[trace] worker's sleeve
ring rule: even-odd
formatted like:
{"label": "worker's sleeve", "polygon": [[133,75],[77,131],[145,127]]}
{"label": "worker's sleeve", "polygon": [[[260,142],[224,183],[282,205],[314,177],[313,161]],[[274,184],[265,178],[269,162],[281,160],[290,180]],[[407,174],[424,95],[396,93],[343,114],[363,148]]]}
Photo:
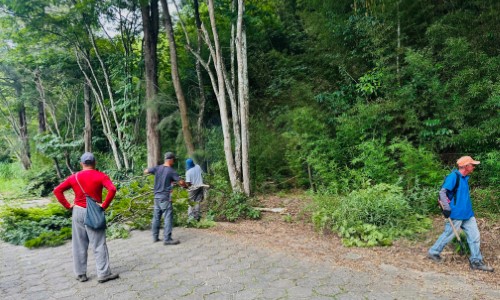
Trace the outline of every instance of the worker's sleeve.
{"label": "worker's sleeve", "polygon": [[68,178],[64,181],[53,190],[53,192],[58,201],[67,209],[71,209],[71,205],[67,200],[64,195],[64,191],[65,191],[71,188],[71,185],[69,181],[69,178]]}
{"label": "worker's sleeve", "polygon": [[449,206],[450,201],[447,196],[448,190],[444,188],[442,188],[439,193],[439,202],[441,203],[443,210],[447,210],[451,211],[451,209],[450,204]]}
{"label": "worker's sleeve", "polygon": [[110,179],[107,175],[104,175],[103,182],[103,186],[107,189],[108,193],[107,192],[106,198],[102,205],[103,210],[108,208],[116,193],[116,188]]}

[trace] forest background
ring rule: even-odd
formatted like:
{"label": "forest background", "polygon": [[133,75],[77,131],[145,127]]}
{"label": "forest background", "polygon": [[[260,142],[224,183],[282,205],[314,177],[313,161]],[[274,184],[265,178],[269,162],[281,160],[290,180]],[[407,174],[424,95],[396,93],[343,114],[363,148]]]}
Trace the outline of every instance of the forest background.
{"label": "forest background", "polygon": [[[150,220],[151,180],[140,175],[145,167],[161,162],[161,152],[174,151],[179,158],[176,167],[181,175],[184,171],[184,158],[193,157],[206,170],[206,179],[211,186],[207,226],[211,220],[235,220],[241,217],[259,218],[259,212],[253,209],[255,195],[303,190],[314,199],[309,208],[312,223],[319,229],[337,232],[347,246],[390,245],[395,238],[413,236],[430,228],[430,216],[439,212],[436,202],[438,188],[458,157],[469,154],[482,162],[470,180],[476,213],[494,222],[499,221],[500,146],[500,2],[492,0],[345,0],[331,1],[309,0],[215,0],[205,1],[64,0],[0,1],[0,136],[0,194],[3,202],[1,239],[30,246],[54,244],[70,236],[67,214],[58,205],[42,209],[22,209],[15,206],[19,199],[49,195],[55,185],[79,168],[79,156],[85,151],[95,152],[99,167],[117,183],[119,191],[107,217],[112,235],[126,236],[126,228],[147,228]],[[178,190],[176,206],[180,212],[186,207],[185,191]],[[184,226],[188,221],[178,214],[176,223]]]}

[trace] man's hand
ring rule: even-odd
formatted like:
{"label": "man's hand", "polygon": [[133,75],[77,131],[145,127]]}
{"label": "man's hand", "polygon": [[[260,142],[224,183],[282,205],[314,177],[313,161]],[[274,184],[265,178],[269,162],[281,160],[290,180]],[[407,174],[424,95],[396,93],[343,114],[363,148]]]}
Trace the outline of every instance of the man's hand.
{"label": "man's hand", "polygon": [[147,168],[142,172],[145,174],[149,174],[149,172]]}
{"label": "man's hand", "polygon": [[451,211],[449,210],[442,210],[443,215],[445,218],[449,218],[451,214]]}

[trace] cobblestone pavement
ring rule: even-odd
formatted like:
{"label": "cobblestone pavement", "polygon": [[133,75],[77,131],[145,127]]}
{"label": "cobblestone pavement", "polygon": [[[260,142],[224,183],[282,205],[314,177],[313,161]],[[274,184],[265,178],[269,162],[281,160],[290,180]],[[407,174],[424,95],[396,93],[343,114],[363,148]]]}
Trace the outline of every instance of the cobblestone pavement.
{"label": "cobblestone pavement", "polygon": [[201,230],[180,228],[174,228],[174,235],[181,240],[181,245],[165,246],[161,243],[152,243],[149,231],[133,231],[130,239],[108,241],[112,271],[121,274],[119,279],[101,284],[97,282],[93,255],[89,254],[88,281],[83,283],[75,280],[72,269],[71,243],[59,247],[32,250],[0,242],[0,299],[212,299],[500,299],[500,292],[498,288],[457,276],[428,272],[424,273],[412,270],[404,270],[388,265],[375,266],[371,272],[360,272],[343,267],[314,263],[305,258],[289,256],[239,244],[233,240]]}

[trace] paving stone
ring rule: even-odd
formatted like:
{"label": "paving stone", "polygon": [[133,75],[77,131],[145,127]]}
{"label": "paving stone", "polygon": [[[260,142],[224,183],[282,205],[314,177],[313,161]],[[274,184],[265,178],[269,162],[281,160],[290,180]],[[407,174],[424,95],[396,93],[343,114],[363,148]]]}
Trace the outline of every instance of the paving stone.
{"label": "paving stone", "polygon": [[151,243],[151,231],[133,231],[129,240],[108,240],[111,267],[113,272],[120,273],[120,279],[101,284],[97,282],[94,257],[90,250],[88,262],[88,282],[76,282],[72,269],[71,242],[58,247],[30,250],[20,246],[15,246],[0,242],[0,299],[167,299],[197,300],[202,299],[309,299],[455,299],[458,295],[465,299],[500,299],[500,291],[497,287],[463,276],[400,269],[390,265],[379,265],[372,273],[359,271],[340,266],[314,263],[303,258],[278,254],[263,248],[255,248],[203,230],[180,228],[174,228],[175,236],[182,240],[180,245],[166,247],[159,243]]}

